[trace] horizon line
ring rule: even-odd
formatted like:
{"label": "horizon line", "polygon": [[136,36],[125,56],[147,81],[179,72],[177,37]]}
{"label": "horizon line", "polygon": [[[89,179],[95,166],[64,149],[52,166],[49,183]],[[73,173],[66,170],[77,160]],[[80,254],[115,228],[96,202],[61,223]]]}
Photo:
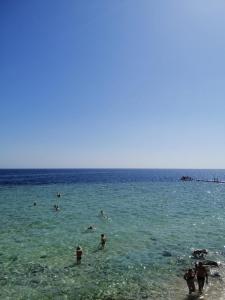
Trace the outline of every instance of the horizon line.
{"label": "horizon line", "polygon": [[176,168],[178,167],[173,168],[153,167],[21,167],[17,168],[13,167],[7,167],[1,168],[0,166],[0,170],[225,170],[225,168],[188,168],[183,167]]}

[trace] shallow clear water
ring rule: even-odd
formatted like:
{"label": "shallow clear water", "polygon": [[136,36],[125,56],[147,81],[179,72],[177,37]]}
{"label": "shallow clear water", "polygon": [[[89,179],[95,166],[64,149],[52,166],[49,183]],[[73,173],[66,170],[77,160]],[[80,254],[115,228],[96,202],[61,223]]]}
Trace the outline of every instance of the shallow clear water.
{"label": "shallow clear water", "polygon": [[[223,299],[223,269],[225,238],[225,184],[194,182],[179,182],[181,175],[190,175],[194,177],[211,179],[217,177],[224,179],[225,171],[165,170],[20,170],[2,171],[0,173],[0,209],[1,213],[0,228],[0,299],[7,299],[186,299],[187,289],[183,277],[184,270],[194,263],[190,257],[192,248],[207,248],[209,252],[208,258],[222,261],[219,271],[221,278],[210,277],[210,284],[206,291],[206,299]],[[74,265],[74,250],[77,245],[81,245],[84,252],[81,266]],[[101,232],[107,235],[106,249],[98,250]],[[86,227],[93,224],[97,227],[95,232],[85,232]],[[111,219],[105,219],[98,216],[102,208]],[[58,204],[60,208],[59,213],[53,210],[53,204]],[[61,198],[56,197],[57,192],[61,192]],[[37,206],[33,206],[33,202],[37,202]]]}

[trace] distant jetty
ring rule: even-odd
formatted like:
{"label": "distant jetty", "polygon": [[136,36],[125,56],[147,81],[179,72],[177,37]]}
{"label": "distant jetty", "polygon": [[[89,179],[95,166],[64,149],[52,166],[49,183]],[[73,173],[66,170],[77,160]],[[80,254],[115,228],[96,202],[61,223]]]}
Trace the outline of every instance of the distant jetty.
{"label": "distant jetty", "polygon": [[223,183],[224,185],[225,181],[222,181],[217,178],[212,179],[214,180],[205,180],[201,179],[197,179],[195,180],[199,182],[203,182],[218,183]]}
{"label": "distant jetty", "polygon": [[212,180],[200,179],[193,179],[192,177],[188,176],[183,176],[179,179],[182,181],[194,181],[201,182],[216,183],[220,183],[225,184],[225,181],[220,180],[217,178],[213,178]]}

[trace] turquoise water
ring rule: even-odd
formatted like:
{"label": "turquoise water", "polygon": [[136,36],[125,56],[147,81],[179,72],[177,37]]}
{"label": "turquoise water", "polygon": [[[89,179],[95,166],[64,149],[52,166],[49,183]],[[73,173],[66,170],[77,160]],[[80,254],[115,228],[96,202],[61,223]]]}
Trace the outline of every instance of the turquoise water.
{"label": "turquoise water", "polygon": [[[193,248],[207,248],[209,252],[208,258],[218,260],[222,263],[219,269],[220,278],[209,277],[210,283],[206,290],[206,299],[223,299],[224,258],[225,252],[225,185],[221,184],[196,182],[181,182],[177,180],[127,180],[103,182],[81,182],[37,184],[8,184],[0,186],[0,209],[1,213],[0,228],[0,299],[166,299],[187,299],[187,289],[183,277],[184,270],[194,263],[190,256]],[[81,265],[75,265],[74,250],[77,245],[81,245],[84,252]],[[103,251],[98,250],[101,232],[107,235],[107,244]],[[99,218],[99,212],[102,208],[111,219]],[[86,232],[86,228],[93,223],[96,227],[96,232]],[[58,204],[60,208],[59,213],[53,210],[53,204]],[[61,198],[56,197],[57,192],[61,192]],[[33,206],[33,202],[37,202],[37,206]]]}

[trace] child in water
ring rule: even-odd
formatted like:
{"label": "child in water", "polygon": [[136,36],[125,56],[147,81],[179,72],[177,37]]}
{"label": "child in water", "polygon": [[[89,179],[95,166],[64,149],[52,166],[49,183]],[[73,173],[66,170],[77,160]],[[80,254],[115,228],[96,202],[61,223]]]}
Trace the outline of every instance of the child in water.
{"label": "child in water", "polygon": [[107,240],[105,235],[103,234],[101,234],[101,242],[100,240],[101,249],[104,249],[106,243],[106,239]]}
{"label": "child in water", "polygon": [[77,259],[77,264],[81,264],[81,261],[83,253],[82,249],[79,245],[76,249],[76,254],[75,255]]}

